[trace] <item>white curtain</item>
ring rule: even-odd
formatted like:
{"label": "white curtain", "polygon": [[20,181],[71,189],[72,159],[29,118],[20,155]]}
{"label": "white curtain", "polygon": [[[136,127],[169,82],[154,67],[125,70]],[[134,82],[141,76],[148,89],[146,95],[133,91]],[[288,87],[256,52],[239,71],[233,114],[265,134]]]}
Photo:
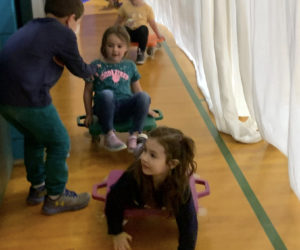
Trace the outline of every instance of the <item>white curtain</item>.
{"label": "white curtain", "polygon": [[253,67],[253,101],[255,109],[255,114],[259,125],[259,129],[264,139],[275,146],[288,156],[290,184],[296,194],[300,199],[300,155],[297,151],[300,145],[300,60],[300,8],[298,0],[258,0],[252,1],[251,10],[253,23],[252,28],[252,40],[251,38],[253,59],[252,63]]}
{"label": "white curtain", "polygon": [[[300,154],[297,154],[297,149],[300,145],[300,72],[300,53],[300,29],[300,9],[298,0],[159,0],[145,0],[152,6],[156,16],[156,20],[166,26],[173,34],[177,44],[193,62],[196,70],[198,85],[205,97],[211,111],[215,116],[217,130],[230,134],[235,140],[246,143],[258,142],[262,137],[287,155],[289,160],[289,167],[290,185],[300,199]],[[240,121],[239,117],[249,117],[245,122]]]}

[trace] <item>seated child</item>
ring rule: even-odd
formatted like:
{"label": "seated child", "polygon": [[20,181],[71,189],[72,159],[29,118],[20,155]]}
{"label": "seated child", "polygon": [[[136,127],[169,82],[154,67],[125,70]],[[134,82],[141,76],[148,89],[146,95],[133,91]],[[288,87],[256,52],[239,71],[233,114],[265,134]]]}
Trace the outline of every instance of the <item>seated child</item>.
{"label": "seated child", "polygon": [[[130,60],[124,59],[129,47],[130,41],[129,35],[124,27],[120,26],[114,26],[109,28],[105,31],[102,39],[101,52],[104,58],[103,60],[95,60],[92,64],[101,66],[98,70],[98,77],[91,81],[87,79],[84,91],[84,102],[86,113],[85,125],[88,126],[92,123],[93,113],[98,117],[105,135],[104,147],[111,151],[117,151],[128,148],[128,152],[134,152],[137,146],[137,135],[142,132],[144,122],[148,114],[155,116],[154,112],[149,110],[150,102],[150,98],[148,94],[143,92],[139,82],[140,76],[135,64]],[[120,140],[114,132],[113,121],[122,121],[133,118],[133,125],[129,132],[130,134],[127,145]],[[92,106],[93,93],[94,91],[94,108]]]}
{"label": "seated child", "polygon": [[165,127],[157,127],[148,134],[149,138],[146,140],[143,151],[138,160],[134,162],[111,188],[107,196],[105,211],[108,227],[108,233],[113,235],[113,239],[114,249],[130,249],[129,243],[131,236],[123,231],[123,218],[124,210],[128,208],[143,208],[147,207],[158,208],[164,208],[171,215],[175,216],[179,232],[179,250],[190,250],[195,249],[198,225],[196,212],[189,184],[189,177],[196,171],[196,163],[194,160],[194,141],[177,129]]}
{"label": "seated child", "polygon": [[164,36],[160,33],[155,20],[153,11],[151,7],[142,0],[130,0],[125,2],[119,10],[118,20],[117,18],[116,24],[120,24],[125,23],[125,26],[130,36],[132,42],[138,42],[138,49],[136,61],[137,64],[143,64],[145,60],[145,52],[148,40],[149,31],[147,25],[148,23],[158,38],[159,39],[164,39]]}

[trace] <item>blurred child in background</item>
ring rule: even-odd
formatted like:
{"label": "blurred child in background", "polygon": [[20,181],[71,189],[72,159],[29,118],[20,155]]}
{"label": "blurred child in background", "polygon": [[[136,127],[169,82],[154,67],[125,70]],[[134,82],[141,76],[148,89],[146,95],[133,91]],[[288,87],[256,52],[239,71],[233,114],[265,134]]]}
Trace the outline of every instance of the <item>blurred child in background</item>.
{"label": "blurred child in background", "polygon": [[143,64],[145,60],[145,53],[147,45],[148,40],[149,30],[147,26],[148,23],[156,35],[158,39],[165,39],[163,35],[160,32],[157,26],[152,8],[142,0],[129,0],[124,2],[118,12],[118,18],[115,24],[124,24],[130,36],[132,42],[138,42],[138,48],[136,62],[138,64]]}

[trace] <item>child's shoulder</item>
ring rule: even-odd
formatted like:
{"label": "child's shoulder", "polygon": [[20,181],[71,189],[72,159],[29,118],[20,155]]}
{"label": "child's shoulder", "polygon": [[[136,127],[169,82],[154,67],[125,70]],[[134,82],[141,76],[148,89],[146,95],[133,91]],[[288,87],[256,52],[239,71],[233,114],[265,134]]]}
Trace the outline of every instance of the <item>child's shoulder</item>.
{"label": "child's shoulder", "polygon": [[136,189],[137,187],[137,183],[135,178],[133,172],[127,169],[127,170],[122,173],[120,177],[117,181],[113,186],[112,188],[115,189],[127,190],[126,192],[131,189],[133,188]]}
{"label": "child's shoulder", "polygon": [[97,58],[99,59],[94,59],[91,63],[91,64],[100,65],[105,65],[105,61],[104,63],[101,59]]}
{"label": "child's shoulder", "polygon": [[91,62],[94,63],[103,63],[103,61],[99,58],[95,59]]}
{"label": "child's shoulder", "polygon": [[144,3],[142,6],[142,8],[147,9],[149,12],[149,10],[153,11],[153,10],[150,4],[149,4],[145,2]]}
{"label": "child's shoulder", "polygon": [[76,36],[74,32],[69,28],[64,25],[63,25],[55,18],[45,17],[43,18],[36,18],[27,23],[26,26],[37,26],[43,29],[49,34],[53,35],[53,33],[58,33],[61,35],[65,34],[66,35]]}
{"label": "child's shoulder", "polygon": [[151,5],[145,2],[144,1],[144,6],[148,7],[146,8],[151,8],[152,9]]}
{"label": "child's shoulder", "polygon": [[138,72],[138,70],[136,65],[134,61],[129,59],[123,59],[120,64],[121,67],[124,66],[128,69],[129,69],[133,72]]}
{"label": "child's shoulder", "polygon": [[135,66],[136,65],[132,60],[128,59],[124,59],[121,61],[121,65],[122,64],[134,65]]}

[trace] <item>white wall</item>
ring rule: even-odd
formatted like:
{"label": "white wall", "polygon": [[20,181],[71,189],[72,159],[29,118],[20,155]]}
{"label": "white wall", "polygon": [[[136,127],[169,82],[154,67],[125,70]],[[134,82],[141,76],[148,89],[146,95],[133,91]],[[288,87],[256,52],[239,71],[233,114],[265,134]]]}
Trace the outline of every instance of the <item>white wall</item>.
{"label": "white wall", "polygon": [[45,0],[31,0],[32,6],[33,18],[44,17],[45,17],[44,8]]}

